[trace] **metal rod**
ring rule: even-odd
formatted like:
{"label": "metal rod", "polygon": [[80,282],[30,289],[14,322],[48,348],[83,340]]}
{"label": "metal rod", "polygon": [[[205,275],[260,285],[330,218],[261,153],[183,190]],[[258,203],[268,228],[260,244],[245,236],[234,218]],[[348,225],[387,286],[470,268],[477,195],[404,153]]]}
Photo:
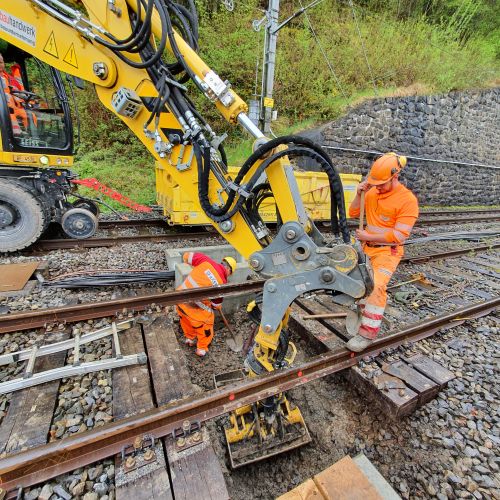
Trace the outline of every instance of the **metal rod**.
{"label": "metal rod", "polygon": [[22,389],[24,389],[47,382],[59,379],[78,375],[78,376],[97,371],[110,369],[137,364],[144,364],[147,360],[145,353],[124,356],[120,359],[113,358],[79,364],[79,366],[69,365],[34,374],[28,378],[20,378],[0,383],[0,394],[5,394]]}
{"label": "metal rod", "polygon": [[35,345],[31,350],[31,353],[28,362],[26,370],[23,376],[24,379],[31,378],[33,374],[35,362],[37,357],[38,350],[38,346]]}
{"label": "metal rod", "polygon": [[265,280],[256,280],[242,283],[233,283],[212,287],[195,288],[186,290],[147,295],[122,299],[49,309],[0,316],[0,333],[24,330],[42,327],[48,324],[66,322],[73,322],[110,316],[118,316],[126,311],[135,312],[141,311],[155,305],[163,307],[185,302],[214,298],[221,296],[231,296],[258,291],[262,289]]}
{"label": "metal rod", "polygon": [[121,359],[123,357],[121,352],[121,348],[119,340],[117,326],[115,322],[113,322],[111,326],[112,330],[114,345],[115,352],[115,356],[117,359]]}
{"label": "metal rod", "polygon": [[[500,169],[500,166],[491,165],[469,162],[465,162],[450,160],[437,159],[433,159],[422,157],[412,156],[405,154],[405,156],[409,159],[420,161],[436,163],[446,163],[459,165],[472,166],[494,169]],[[322,147],[326,149],[330,149],[342,151],[361,153],[365,154],[374,155],[379,155],[384,154],[379,151],[356,149],[352,148],[342,147],[323,145]]]}
{"label": "metal rod", "polygon": [[80,344],[81,336],[80,332],[75,333],[74,343],[73,366],[79,366],[80,364]]}
{"label": "metal rod", "polygon": [[157,438],[164,436],[181,426],[184,421],[205,421],[276,394],[318,379],[357,364],[366,356],[374,356],[387,349],[428,337],[463,316],[472,317],[484,315],[500,306],[500,298],[495,298],[411,325],[398,332],[391,333],[377,340],[362,353],[355,353],[343,348],[313,358],[307,362],[286,370],[280,370],[230,385],[163,406],[101,427],[88,432],[77,434],[3,458],[0,462],[0,478],[3,488],[7,490],[17,487],[25,487],[45,481],[55,476],[89,464],[120,452],[123,447],[132,443],[137,436],[152,435]]}
{"label": "metal rod", "polygon": [[[76,348],[76,335],[74,339],[70,339],[37,347],[38,351],[37,356],[41,356]],[[102,339],[112,334],[111,326],[108,326],[101,329],[79,336],[78,345],[87,343]],[[0,356],[0,366],[28,359],[30,359],[33,348],[24,350]],[[117,324],[117,329],[121,331],[130,328],[135,320],[132,318]]]}
{"label": "metal rod", "polygon": [[240,125],[256,139],[263,138],[265,137],[263,133],[251,120],[246,113],[240,113],[237,118]]}

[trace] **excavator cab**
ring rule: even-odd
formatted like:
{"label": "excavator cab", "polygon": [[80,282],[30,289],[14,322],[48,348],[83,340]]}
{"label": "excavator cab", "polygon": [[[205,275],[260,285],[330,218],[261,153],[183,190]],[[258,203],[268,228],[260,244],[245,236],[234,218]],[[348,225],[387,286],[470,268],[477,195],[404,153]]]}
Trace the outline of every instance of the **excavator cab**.
{"label": "excavator cab", "polygon": [[[51,222],[59,223],[66,234],[75,238],[85,238],[93,235],[97,229],[97,206],[82,199],[70,204],[68,197],[75,194],[76,186],[70,182],[77,177],[69,168],[73,163],[73,130],[70,106],[61,72],[12,45],[0,41],[0,252],[11,252],[25,248],[37,241]],[[54,46],[46,50],[56,50]]]}
{"label": "excavator cab", "polygon": [[[1,81],[3,92],[0,93],[0,101],[2,148],[3,152],[10,152],[28,156],[39,155],[71,156],[73,152],[73,133],[69,106],[61,74],[56,70],[12,46],[8,46],[2,53],[4,65]],[[68,166],[70,160],[61,158],[61,165]]]}

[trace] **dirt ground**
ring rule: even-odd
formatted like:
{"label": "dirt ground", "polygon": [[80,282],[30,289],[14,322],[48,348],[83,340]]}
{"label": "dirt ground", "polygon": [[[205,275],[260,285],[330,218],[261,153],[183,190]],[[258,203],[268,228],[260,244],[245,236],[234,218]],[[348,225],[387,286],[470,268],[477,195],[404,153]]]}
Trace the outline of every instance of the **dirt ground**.
{"label": "dirt ground", "polygon": [[[310,444],[267,460],[231,471],[224,436],[224,427],[228,421],[227,416],[208,422],[214,448],[221,462],[230,494],[232,499],[239,500],[276,498],[337,461],[346,455],[354,456],[361,452],[366,455],[403,498],[497,498],[496,489],[489,490],[490,494],[476,490],[475,497],[461,485],[464,489],[459,491],[449,478],[453,478],[455,462],[451,451],[442,445],[437,413],[439,398],[399,422],[391,421],[352,388],[341,374],[335,374],[295,389],[287,394],[300,409],[309,429],[312,439]],[[229,349],[224,340],[227,333],[222,325],[217,325],[216,334],[207,358],[202,360],[196,357],[191,348],[185,347],[193,382],[206,390],[214,388],[212,375],[243,367],[243,358]],[[294,334],[292,340],[296,343],[299,352],[297,363],[318,354],[307,343]],[[252,331],[253,325],[242,312],[229,320],[238,327],[245,337]],[[456,334],[467,334],[467,329],[461,329]],[[439,397],[446,400],[448,389]],[[455,333],[451,331],[446,338],[453,338]],[[439,335],[435,341],[440,342]]]}

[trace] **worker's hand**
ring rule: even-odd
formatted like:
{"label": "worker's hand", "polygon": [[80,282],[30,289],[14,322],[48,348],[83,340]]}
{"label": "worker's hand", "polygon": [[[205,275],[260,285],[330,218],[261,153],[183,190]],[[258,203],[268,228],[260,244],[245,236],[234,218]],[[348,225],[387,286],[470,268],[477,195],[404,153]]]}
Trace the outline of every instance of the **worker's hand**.
{"label": "worker's hand", "polygon": [[222,304],[212,304],[212,309],[215,310],[219,311],[222,310]]}
{"label": "worker's hand", "polygon": [[370,241],[370,233],[369,233],[365,230],[363,230],[357,229],[355,233],[356,233],[356,238],[360,241]]}
{"label": "worker's hand", "polygon": [[357,188],[357,194],[360,195],[361,195],[362,192],[365,192],[372,187],[368,182],[367,180],[360,182]]}

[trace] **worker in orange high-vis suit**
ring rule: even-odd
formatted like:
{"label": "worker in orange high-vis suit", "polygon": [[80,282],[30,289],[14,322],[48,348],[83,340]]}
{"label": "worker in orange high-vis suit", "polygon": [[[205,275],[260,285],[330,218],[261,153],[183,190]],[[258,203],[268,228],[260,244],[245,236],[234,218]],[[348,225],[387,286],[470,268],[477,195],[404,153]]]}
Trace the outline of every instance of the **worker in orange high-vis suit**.
{"label": "worker in orange high-vis suit", "polygon": [[362,244],[365,254],[369,256],[374,275],[374,290],[360,305],[361,318],[357,335],[350,339],[346,346],[352,351],[359,352],[369,346],[378,335],[387,300],[387,285],[404,254],[403,243],[409,236],[419,214],[418,201],[414,194],[398,181],[399,174],[406,164],[406,157],[388,152],[376,160],[373,164],[366,180],[359,184],[356,196],[349,210],[350,217],[358,217],[360,213],[361,192],[365,192],[365,209],[367,224],[365,229],[356,231],[356,237]]}
{"label": "worker in orange high-vis suit", "polygon": [[[222,308],[222,298],[178,304],[176,308],[180,318],[180,324],[185,337],[185,344],[192,346],[197,345],[196,354],[202,357],[206,355],[214,334],[214,311]],[[236,270],[236,260],[231,257],[226,257],[219,263],[202,253],[188,252],[183,255],[183,261],[194,268],[177,290],[182,290],[201,287],[217,286],[227,283],[228,277]]]}

